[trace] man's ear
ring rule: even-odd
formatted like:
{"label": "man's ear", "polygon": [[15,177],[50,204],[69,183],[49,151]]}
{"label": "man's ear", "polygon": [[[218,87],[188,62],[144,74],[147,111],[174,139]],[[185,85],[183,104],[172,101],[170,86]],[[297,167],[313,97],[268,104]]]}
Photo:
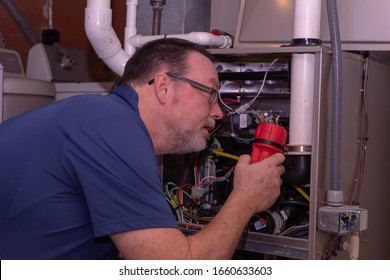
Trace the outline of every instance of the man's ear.
{"label": "man's ear", "polygon": [[160,102],[160,103],[164,104],[167,102],[168,98],[167,78],[167,76],[163,73],[159,73],[161,74],[157,74],[154,79],[154,88],[156,96]]}

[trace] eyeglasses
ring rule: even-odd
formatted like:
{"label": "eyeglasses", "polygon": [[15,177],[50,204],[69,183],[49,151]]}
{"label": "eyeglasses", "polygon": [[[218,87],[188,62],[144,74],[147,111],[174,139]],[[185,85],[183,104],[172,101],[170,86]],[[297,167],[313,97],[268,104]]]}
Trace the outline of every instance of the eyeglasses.
{"label": "eyeglasses", "polygon": [[[174,78],[185,82],[191,85],[192,87],[207,93],[211,96],[208,99],[209,103],[212,105],[216,103],[218,99],[218,96],[219,94],[217,90],[213,88],[211,88],[200,83],[196,82],[192,80],[179,75],[173,73],[167,72],[166,75],[172,78]],[[154,80],[154,79],[148,82],[149,85],[153,84]]]}

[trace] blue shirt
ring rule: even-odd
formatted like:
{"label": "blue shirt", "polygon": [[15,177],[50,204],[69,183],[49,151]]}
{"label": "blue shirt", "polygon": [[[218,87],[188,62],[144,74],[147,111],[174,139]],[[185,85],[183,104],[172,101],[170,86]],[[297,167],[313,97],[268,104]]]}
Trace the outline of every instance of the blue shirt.
{"label": "blue shirt", "polygon": [[0,125],[0,259],[93,259],[116,258],[118,253],[107,235],[116,233],[147,228],[176,227],[176,221],[163,194],[158,166],[150,136],[139,114],[138,107],[138,96],[130,87],[120,86],[106,96],[94,95],[84,95],[65,99],[8,120]]}

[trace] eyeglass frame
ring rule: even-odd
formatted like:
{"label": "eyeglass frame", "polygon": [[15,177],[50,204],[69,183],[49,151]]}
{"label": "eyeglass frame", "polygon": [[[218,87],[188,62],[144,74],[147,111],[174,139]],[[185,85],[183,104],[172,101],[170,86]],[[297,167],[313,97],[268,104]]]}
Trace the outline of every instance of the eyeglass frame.
{"label": "eyeglass frame", "polygon": [[[209,105],[213,105],[217,103],[219,94],[218,90],[215,89],[207,86],[200,83],[176,74],[170,72],[166,72],[166,75],[172,78],[174,78],[185,82],[189,84],[194,88],[207,93],[211,96],[208,99]],[[154,78],[147,83],[150,85],[154,83]]]}

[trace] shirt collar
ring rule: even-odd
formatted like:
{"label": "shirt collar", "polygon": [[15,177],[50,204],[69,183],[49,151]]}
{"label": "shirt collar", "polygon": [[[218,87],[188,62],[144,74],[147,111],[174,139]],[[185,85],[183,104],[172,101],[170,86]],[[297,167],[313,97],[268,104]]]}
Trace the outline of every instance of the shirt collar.
{"label": "shirt collar", "polygon": [[123,103],[127,104],[134,110],[139,113],[138,106],[138,95],[136,91],[132,88],[128,86],[124,85],[119,85],[111,91],[110,94],[115,96],[119,98],[116,98]]}

